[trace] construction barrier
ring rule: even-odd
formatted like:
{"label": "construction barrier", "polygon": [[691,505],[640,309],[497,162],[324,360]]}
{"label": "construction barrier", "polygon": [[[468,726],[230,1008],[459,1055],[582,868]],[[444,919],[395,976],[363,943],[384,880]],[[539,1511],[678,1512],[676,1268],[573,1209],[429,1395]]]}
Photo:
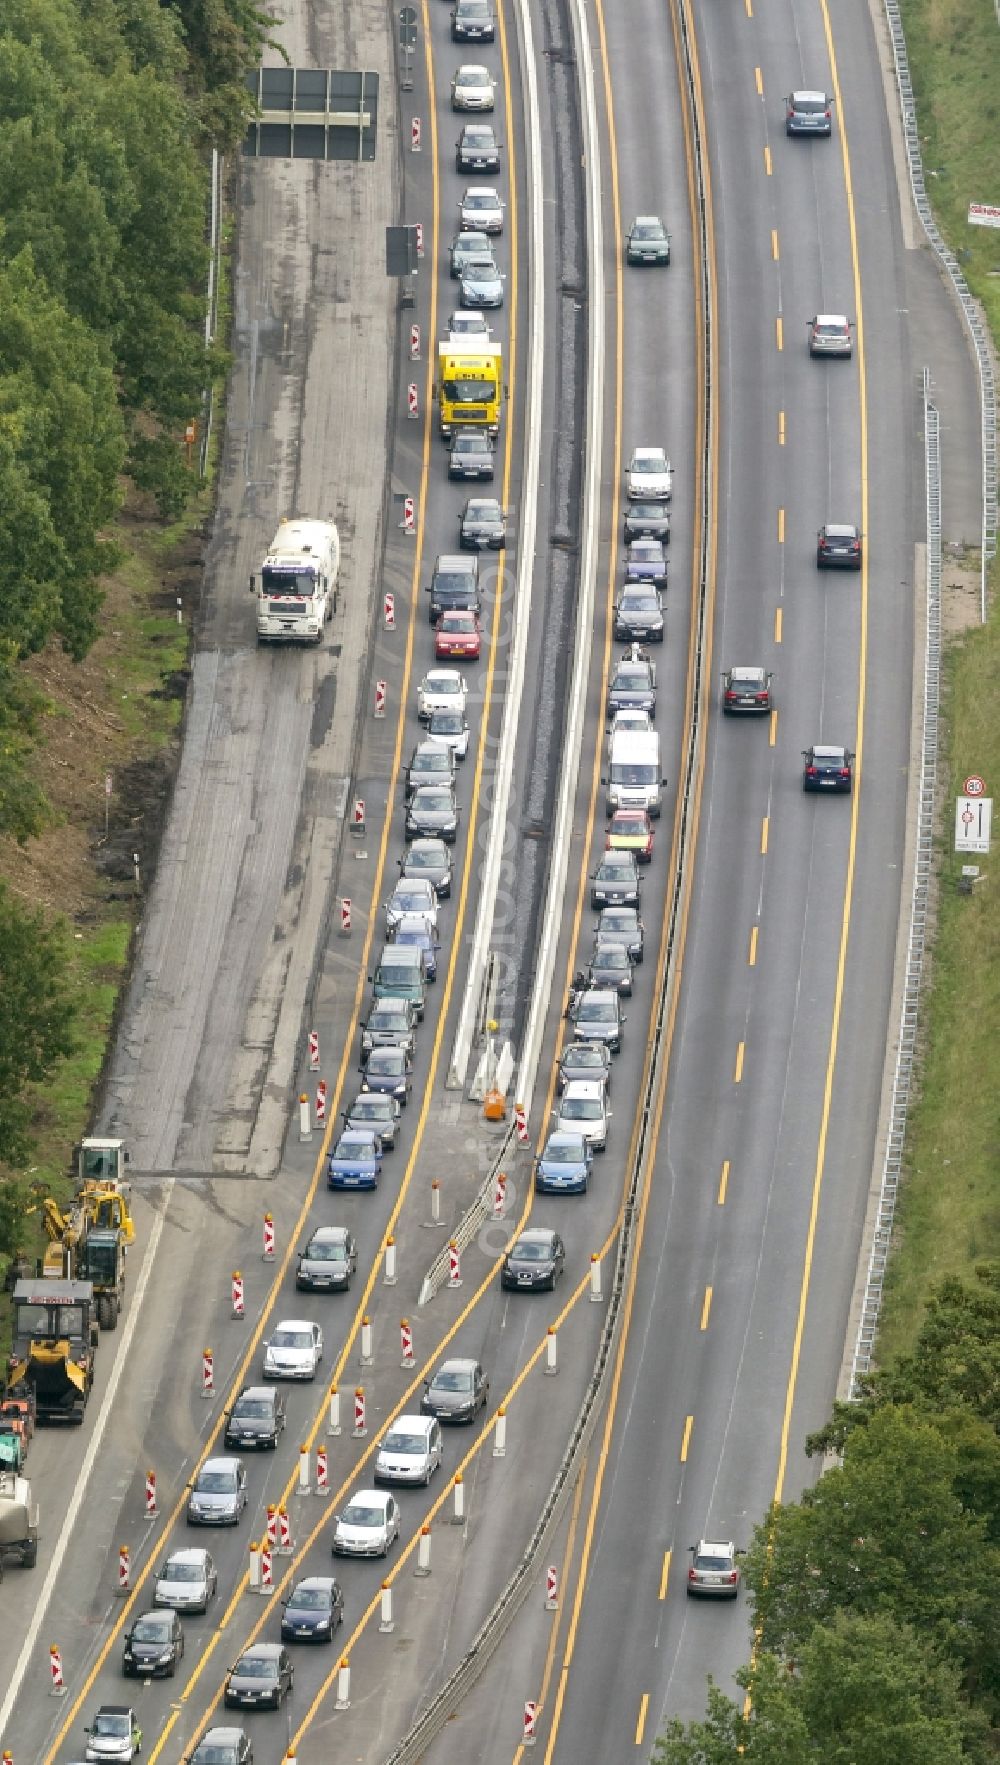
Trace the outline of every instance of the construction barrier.
{"label": "construction barrier", "polygon": [[300,1445],[298,1471],[298,1494],[308,1494],[310,1490],[310,1453],[308,1445]]}
{"label": "construction barrier", "polygon": [[457,1241],[453,1239],[449,1241],[449,1274],[448,1287],[457,1288],[462,1285],[460,1270],[460,1253]]}
{"label": "construction barrier", "polygon": [[417,382],[410,382],[407,387],[407,413],[408,419],[415,420],[419,419],[419,399]]}
{"label": "construction barrier", "polygon": [[498,1220],[504,1217],[506,1202],[506,1175],[502,1172],[498,1172],[495,1179],[493,1206],[493,1217]]}
{"label": "construction barrier", "polygon": [[506,1450],[506,1412],[502,1404],[498,1409],[495,1424],[495,1437],[493,1451],[493,1458],[501,1458],[505,1456]]}
{"label": "construction barrier", "polygon": [[146,1472],[145,1485],[145,1518],[154,1519],[158,1517],[158,1513],[156,1489],[156,1473],[151,1469]]}
{"label": "construction barrier", "polygon": [[316,1482],[315,1493],[320,1497],[329,1495],[329,1483],[328,1452],[325,1446],[321,1445],[317,1447],[316,1470]]}
{"label": "construction barrier", "polygon": [[421,341],[419,324],[413,323],[410,328],[410,360],[420,360],[420,343]]}
{"label": "construction barrier", "polygon": [[414,116],[411,120],[411,151],[416,152],[421,151],[421,142],[422,128],[420,116]]}
{"label": "construction barrier", "polygon": [[393,1235],[389,1234],[386,1239],[383,1284],[391,1286],[397,1284],[396,1259],[397,1246]]}
{"label": "construction barrier", "polygon": [[318,1031],[313,1030],[308,1033],[308,1044],[309,1070],[317,1073],[320,1069],[320,1047]]}
{"label": "construction barrier", "polygon": [[385,1634],[391,1633],[394,1629],[394,1623],[392,1613],[392,1586],[387,1580],[383,1580],[381,1587],[381,1609],[379,1629],[380,1633]]}
{"label": "construction barrier", "polygon": [[328,1435],[333,1436],[339,1435],[341,1431],[340,1414],[340,1398],[338,1389],[335,1384],[331,1384],[329,1396],[329,1413],[327,1431]]}
{"label": "construction barrier", "polygon": [[325,1125],[327,1101],[327,1086],[325,1081],[321,1079],[317,1084],[315,1102],[315,1121],[317,1126]]}
{"label": "construction barrier", "polygon": [[374,716],[378,719],[384,719],[386,714],[387,692],[387,680],[378,678],[375,683]]}
{"label": "construction barrier", "polygon": [[384,593],[384,628],[388,631],[395,630],[395,596],[390,590]]}
{"label": "construction barrier", "polygon": [[61,1697],[65,1695],[66,1688],[64,1682],[61,1652],[57,1645],[51,1645],[50,1650],[50,1695]]}
{"label": "construction barrier", "polygon": [[526,1114],[523,1104],[517,1103],[515,1107],[515,1126],[518,1143],[523,1146],[529,1144],[529,1137]]}
{"label": "construction barrier", "polygon": [[214,1377],[214,1355],[211,1349],[205,1348],[203,1352],[202,1361],[202,1380],[201,1395],[205,1398],[213,1398],[215,1394]]}
{"label": "construction barrier", "polygon": [[262,1259],[267,1262],[274,1261],[276,1256],[275,1231],[273,1216],[268,1212],[263,1216],[262,1251]]}
{"label": "construction barrier", "polygon": [[412,1369],[415,1364],[413,1352],[413,1340],[412,1329],[408,1319],[404,1318],[400,1324],[401,1354],[401,1365],[403,1369]]}
{"label": "construction barrier", "polygon": [[546,1357],[545,1374],[550,1377],[558,1372],[557,1359],[557,1334],[554,1326],[548,1326],[546,1340]]}
{"label": "construction barrier", "polygon": [[601,1259],[597,1253],[591,1253],[590,1288],[589,1298],[591,1302],[600,1302],[602,1298],[601,1267]]}
{"label": "construction barrier", "polygon": [[524,1707],[522,1745],[534,1745],[536,1741],[536,1730],[538,1706],[535,1701],[526,1701]]}
{"label": "construction barrier", "polygon": [[460,1472],[455,1475],[453,1487],[454,1499],[453,1524],[464,1524],[465,1514],[465,1488],[462,1473]]}
{"label": "construction barrier", "polygon": [[337,1693],[335,1708],[339,1711],[346,1711],[350,1706],[350,1670],[347,1656],[341,1658],[338,1670]]}
{"label": "construction barrier", "polygon": [[425,1577],[430,1574],[431,1527],[426,1523],[422,1525],[419,1537],[417,1562],[414,1572],[415,1576]]}
{"label": "construction barrier", "polygon": [[546,1571],[546,1588],[545,1609],[552,1611],[558,1609],[558,1585],[557,1566],[549,1565]]}
{"label": "construction barrier", "polygon": [[277,1504],[269,1503],[266,1509],[266,1542],[273,1552],[277,1546],[278,1526],[278,1513]]}
{"label": "construction barrier", "polygon": [[265,1541],[262,1545],[260,1551],[260,1587],[262,1592],[269,1592],[273,1586],[273,1556],[271,1544]]}
{"label": "construction barrier", "polygon": [[118,1574],[118,1591],[122,1593],[128,1591],[130,1582],[130,1554],[128,1545],[122,1545],[119,1549]]}
{"label": "construction barrier", "polygon": [[[289,1513],[283,1503],[278,1510],[278,1537],[277,1554],[285,1556],[293,1554],[294,1550]],[[308,1489],[308,1451],[306,1448],[307,1484]],[[300,1471],[301,1469],[301,1454],[300,1456]]]}
{"label": "construction barrier", "polygon": [[362,1318],[361,1333],[361,1346],[360,1361],[362,1366],[367,1367],[372,1364],[373,1356],[373,1337],[371,1320],[367,1315]]}
{"label": "construction barrier", "polygon": [[235,1320],[242,1320],[245,1316],[245,1306],[243,1278],[240,1271],[234,1271],[231,1278],[232,1315]]}
{"label": "construction barrier", "polygon": [[352,928],[352,898],[345,897],[340,899],[340,930],[343,935],[349,935]]}
{"label": "construction barrier", "polygon": [[308,1143],[312,1137],[309,1099],[307,1093],[301,1093],[299,1097],[299,1143]]}
{"label": "construction barrier", "polygon": [[411,496],[405,496],[403,500],[403,516],[401,524],[402,529],[407,536],[415,536],[415,499]]}
{"label": "construction barrier", "polygon": [[354,1391],[354,1421],[353,1438],[363,1438],[367,1434],[366,1421],[366,1408],[364,1388],[359,1386]]}
{"label": "construction barrier", "polygon": [[356,834],[363,835],[366,830],[366,816],[364,799],[358,797],[354,802],[352,813],[351,831]]}

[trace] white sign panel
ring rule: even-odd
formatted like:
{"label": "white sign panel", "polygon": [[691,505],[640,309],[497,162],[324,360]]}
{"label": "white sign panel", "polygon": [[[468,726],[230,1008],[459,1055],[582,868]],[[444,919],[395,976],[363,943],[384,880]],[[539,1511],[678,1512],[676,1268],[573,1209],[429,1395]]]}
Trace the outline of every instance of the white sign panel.
{"label": "white sign panel", "polygon": [[955,851],[988,854],[990,849],[992,798],[956,797]]}
{"label": "white sign panel", "polygon": [[996,228],[1000,228],[1000,206],[977,203],[970,203],[968,213],[968,223],[971,224]]}

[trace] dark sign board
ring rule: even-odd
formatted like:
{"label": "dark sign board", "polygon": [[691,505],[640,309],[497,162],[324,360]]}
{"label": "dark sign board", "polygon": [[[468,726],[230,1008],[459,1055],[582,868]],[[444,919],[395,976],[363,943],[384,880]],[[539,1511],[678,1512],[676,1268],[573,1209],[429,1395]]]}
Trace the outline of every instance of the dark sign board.
{"label": "dark sign board", "polygon": [[259,69],[247,76],[247,84],[260,113],[249,123],[243,151],[250,156],[336,160],[374,161],[376,149],[379,87],[378,73],[294,68],[280,67]]}

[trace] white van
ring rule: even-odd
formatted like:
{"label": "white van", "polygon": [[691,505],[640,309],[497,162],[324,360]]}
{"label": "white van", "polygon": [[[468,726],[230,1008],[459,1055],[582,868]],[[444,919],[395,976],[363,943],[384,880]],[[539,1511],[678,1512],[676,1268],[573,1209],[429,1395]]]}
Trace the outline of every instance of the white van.
{"label": "white van", "polygon": [[604,781],[607,788],[607,811],[609,815],[619,808],[645,808],[653,818],[659,817],[661,806],[661,785],[665,783],[660,771],[660,744],[658,731],[622,729],[613,733],[610,743],[608,776]]}
{"label": "white van", "polygon": [[250,587],[256,598],[258,644],[267,641],[306,641],[319,644],[335,609],[340,550],[338,530],[333,522],[306,518],[283,519],[261,567],[260,577],[250,577]]}

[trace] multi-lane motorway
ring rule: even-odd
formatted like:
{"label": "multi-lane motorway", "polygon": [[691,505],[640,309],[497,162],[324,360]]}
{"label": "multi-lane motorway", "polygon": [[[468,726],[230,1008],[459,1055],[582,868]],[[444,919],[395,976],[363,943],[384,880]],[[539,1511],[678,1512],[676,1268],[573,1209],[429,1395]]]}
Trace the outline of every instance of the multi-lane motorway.
{"label": "multi-lane motorway", "polygon": [[[486,1417],[447,1434],[444,1464],[427,1491],[402,1491],[403,1536],[386,1563],[340,1562],[346,1622],[333,1647],[294,1648],[295,1691],[280,1712],[243,1717],[258,1759],[385,1758],[461,1657],[525,1546],[560,1461],[597,1348],[605,1311],[588,1300],[591,1252],[602,1251],[606,1293],[644,1075],[691,697],[693,611],[707,595],[705,737],[693,778],[694,887],[683,918],[664,1084],[654,1086],[652,1151],[643,1168],[638,1241],[608,1395],[554,1546],[561,1594],[554,1614],[538,1589],[429,1757],[496,1761],[515,1756],[525,1700],[537,1700],[545,1757],[584,1761],[648,1748],[664,1714],[700,1712],[707,1672],[725,1681],[748,1652],[747,1606],[686,1600],[687,1545],[704,1534],[743,1542],[774,1496],[793,1495],[809,1474],[801,1441],[826,1412],[837,1380],[874,1140],[904,850],[919,467],[910,307],[947,334],[952,315],[904,250],[883,88],[866,9],[792,5],[699,13],[683,55],[677,13],[661,0],[530,10],[504,2],[495,45],[451,44],[447,7],[425,0],[415,107],[425,114],[421,156],[407,154],[409,99],[382,144],[396,170],[373,195],[371,167],[325,193],[302,168],[253,168],[238,291],[267,321],[239,332],[246,435],[233,428],[202,674],[244,673],[243,695],[198,724],[221,795],[181,818],[162,899],[151,906],[137,995],[115,1066],[114,1123],[135,1144],[140,1226],[121,1363],[110,1338],[82,1436],[43,1436],[33,1452],[45,1528],[38,1570],[5,1579],[3,1744],[39,1765],[82,1758],[85,1724],[100,1703],[134,1703],[149,1759],[182,1760],[221,1711],[225,1672],[249,1640],[277,1638],[281,1596],[299,1575],[331,1573],[331,1516],[369,1477],[377,1435],[447,1351],[479,1357],[492,1381]],[[529,1155],[508,1147],[508,1218],[464,1252],[461,1283],[419,1308],[420,1281],[443,1236],[426,1227],[436,1178],[445,1233],[467,1206],[507,1135],[445,1085],[488,830],[514,617],[528,617],[525,686],[510,800],[505,898],[511,1028],[516,1043],[533,975],[570,672],[559,649],[578,641],[563,572],[589,525],[601,538],[568,882],[531,1127],[543,1139],[567,981],[591,945],[586,879],[605,841],[600,770],[627,456],[636,444],[666,445],[675,467],[667,622],[656,713],[669,783],[642,899],[648,939],[613,1076],[611,1134],[586,1197],[532,1200]],[[417,1040],[413,1096],[376,1196],[335,1197],[325,1189],[320,1136],[298,1143],[288,996],[320,1031],[334,1117],[356,1092],[358,1029],[402,843],[402,768],[418,735],[415,686],[434,657],[423,591],[436,553],[454,550],[464,490],[449,485],[432,415],[433,347],[456,300],[446,258],[461,193],[448,88],[458,62],[483,59],[497,76],[506,302],[492,322],[508,364],[495,487],[511,514],[503,573],[485,598],[483,657],[468,666],[471,747],[460,771],[455,887],[440,911],[439,972]],[[329,659],[254,656],[244,579],[276,513],[311,496],[348,533],[350,567]],[[280,1317],[314,1318],[326,1332],[320,1379],[288,1391],[289,1425],[275,1453],[248,1459],[249,1509],[234,1530],[196,1534],[184,1524],[185,1483],[219,1438],[226,1401],[260,1374],[262,1341]],[[188,1648],[174,1680],[122,1682],[121,1621],[149,1604],[149,1576],[168,1552],[196,1540],[214,1552],[220,1593],[204,1618],[184,1619]],[[428,254],[418,282],[422,361],[392,374],[374,371],[387,323],[380,234],[398,177],[402,217],[423,222]],[[552,1300],[499,1292],[498,1249],[527,1212],[565,1237],[568,1273]],[[337,1221],[357,1234],[360,1270],[348,1296],[295,1295],[294,1255],[313,1225]],[[606,320],[586,401],[576,387],[588,303],[579,297],[586,179],[566,174],[567,152],[592,184]],[[719,668],[758,661],[774,672],[775,716],[747,721],[717,715]],[[830,801],[801,792],[801,749],[824,739],[856,750],[856,792]],[[269,1599],[247,1591],[249,1544],[284,1499],[294,1541]],[[243,800],[239,762],[266,739],[307,744],[269,803]],[[670,270],[625,270],[622,238],[635,213],[662,213],[673,235]],[[827,519],[863,526],[867,565],[860,575],[815,572],[815,530]],[[835,96],[831,141],[786,140],[783,94],[805,84]],[[805,321],[823,309],[850,313],[857,333],[851,362],[811,361]],[[311,51],[329,66],[362,39],[371,65],[383,27],[375,9],[360,8],[349,43],[331,20]],[[336,406],[335,375],[368,350],[379,397]],[[204,851],[230,785],[248,822],[226,824],[223,894]],[[301,1445],[329,1447],[331,1495],[297,1492]],[[538,68],[540,153],[526,164],[523,54]],[[695,138],[706,148],[705,234],[691,217]],[[293,895],[259,900],[244,869],[261,858]],[[531,400],[539,400],[539,472],[521,476]],[[231,1269],[246,1271],[248,1320],[229,1317]],[[48,1697],[48,1649],[61,1646],[69,1693]],[[586,459],[600,464],[598,505],[565,504],[584,490]],[[203,1346],[216,1350],[216,1400],[198,1392]],[[400,486],[417,499],[417,538],[398,530]],[[276,1221],[277,1263],[260,1262],[263,1211]],[[530,240],[539,218],[545,274],[537,306]],[[345,805],[366,801],[365,837],[342,831]],[[132,1593],[115,1592],[120,1544],[132,1549]],[[400,1317],[412,1322],[416,1367],[400,1366]],[[159,1518],[143,1514],[146,1469],[158,1471]],[[431,1574],[414,1575],[422,1525],[430,1524]],[[386,436],[390,455],[384,494],[369,466]],[[417,375],[422,421],[405,417],[405,381]],[[544,1374],[549,1324],[558,1323],[558,1376]],[[373,679],[386,680],[389,716],[370,717]],[[352,1433],[355,1387],[365,1388],[366,1434]],[[386,1286],[383,1245],[392,1232],[399,1280]],[[330,1380],[341,1398],[341,1432],[328,1434]],[[396,593],[396,631],[381,629],[384,589]],[[530,340],[542,330],[541,385],[532,385]],[[335,436],[341,479],[315,464]],[[373,1357],[361,1365],[361,1318],[373,1322]],[[507,1452],[496,1455],[495,1411],[506,1409]],[[354,906],[351,936],[336,931],[343,896]],[[566,67],[576,65],[579,99],[568,116]],[[200,901],[177,894],[201,863]],[[394,1629],[378,1629],[389,1576]],[[306,5],[290,30],[313,44]],[[459,1468],[466,1515],[452,1525]],[[529,500],[535,539],[521,549]]]}

